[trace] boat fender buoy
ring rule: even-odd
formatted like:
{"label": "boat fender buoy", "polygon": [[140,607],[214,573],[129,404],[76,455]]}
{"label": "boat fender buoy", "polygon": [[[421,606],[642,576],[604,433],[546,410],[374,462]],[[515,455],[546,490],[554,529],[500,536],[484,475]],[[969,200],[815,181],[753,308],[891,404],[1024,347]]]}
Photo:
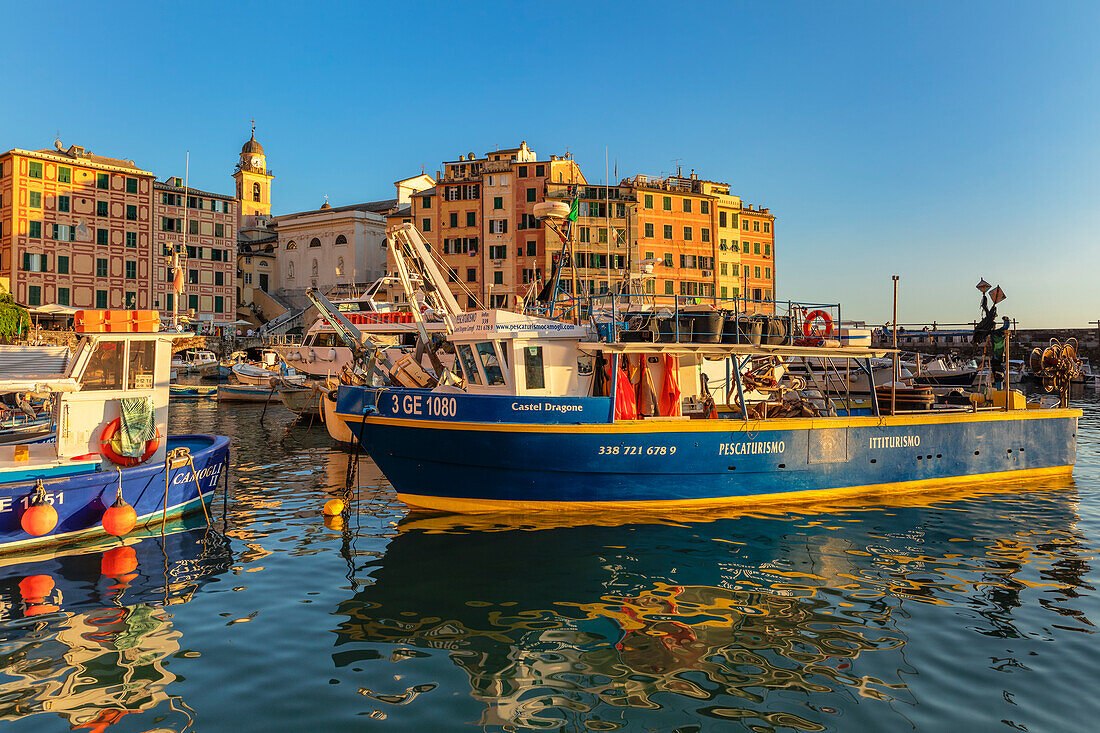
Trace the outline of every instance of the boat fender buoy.
{"label": "boat fender buoy", "polygon": [[336,348],[330,348],[329,355],[329,361],[335,361],[337,358],[337,353],[335,349]]}
{"label": "boat fender buoy", "polygon": [[104,553],[101,560],[101,574],[106,577],[120,579],[132,573],[137,569],[138,563],[134,548],[129,546],[119,546],[111,549]]}
{"label": "boat fender buoy", "polygon": [[[806,339],[817,338],[828,338],[833,333],[833,322],[829,313],[823,310],[815,310],[808,313],[804,319],[802,328],[803,334]],[[825,329],[823,334],[818,334],[813,326],[813,321],[819,318],[823,320]]]}
{"label": "boat fender buoy", "polygon": [[158,427],[155,437],[151,440],[146,442],[144,451],[140,456],[134,457],[118,455],[110,443],[119,430],[121,425],[120,418],[115,418],[104,427],[100,437],[100,452],[107,458],[117,465],[124,467],[132,467],[144,462],[154,455],[159,447],[161,436]]}
{"label": "boat fender buoy", "polygon": [[316,354],[314,350],[310,349],[308,353],[308,361],[309,363],[313,363],[316,359]]}
{"label": "boat fender buoy", "polygon": [[134,529],[136,522],[136,512],[133,507],[124,500],[119,493],[112,505],[106,509],[101,520],[101,524],[107,533],[117,537],[124,536]]}
{"label": "boat fender buoy", "polygon": [[53,531],[58,522],[58,515],[53,506],[43,500],[42,495],[38,494],[30,506],[24,511],[20,521],[24,531],[33,536],[43,536]]}
{"label": "boat fender buoy", "polygon": [[331,499],[325,503],[323,511],[324,514],[331,517],[341,515],[346,507],[342,499]]}

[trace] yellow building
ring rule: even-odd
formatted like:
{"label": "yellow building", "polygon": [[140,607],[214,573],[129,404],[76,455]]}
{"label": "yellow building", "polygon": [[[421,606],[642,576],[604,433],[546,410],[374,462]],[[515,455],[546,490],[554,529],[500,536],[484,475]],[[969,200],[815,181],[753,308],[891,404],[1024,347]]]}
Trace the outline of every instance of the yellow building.
{"label": "yellow building", "polygon": [[236,184],[236,197],[239,202],[237,230],[243,230],[258,224],[257,217],[269,217],[271,213],[271,185],[274,175],[267,169],[266,158],[263,148],[255,139],[255,126],[250,138],[242,147],[239,160],[233,174]]}

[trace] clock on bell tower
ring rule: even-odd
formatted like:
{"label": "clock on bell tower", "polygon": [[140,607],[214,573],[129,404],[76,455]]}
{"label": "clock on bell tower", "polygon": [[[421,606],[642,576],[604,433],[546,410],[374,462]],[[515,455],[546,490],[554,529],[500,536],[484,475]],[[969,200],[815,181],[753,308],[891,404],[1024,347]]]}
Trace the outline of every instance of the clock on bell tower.
{"label": "clock on bell tower", "polygon": [[233,174],[236,184],[236,197],[238,201],[238,230],[254,227],[256,223],[256,216],[261,215],[266,217],[271,215],[271,183],[273,176],[266,167],[266,158],[263,148],[255,139],[255,126],[253,122],[251,138],[241,147],[240,157]]}

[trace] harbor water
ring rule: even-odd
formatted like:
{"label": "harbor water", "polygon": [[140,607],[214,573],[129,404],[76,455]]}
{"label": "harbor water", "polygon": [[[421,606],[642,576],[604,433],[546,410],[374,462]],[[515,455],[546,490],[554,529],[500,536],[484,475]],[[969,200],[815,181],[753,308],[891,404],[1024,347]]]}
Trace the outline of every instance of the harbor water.
{"label": "harbor water", "polygon": [[[322,426],[293,425],[282,406],[225,405],[211,401],[173,403],[172,432],[228,434],[233,448],[226,495],[214,499],[209,528],[203,515],[132,540],[124,553],[116,541],[54,557],[0,558],[0,718],[11,731],[152,730],[621,731],[773,730],[1094,731],[1100,706],[1090,687],[1100,676],[1097,546],[1100,541],[1100,401],[1085,395],[1075,476],[868,501],[710,514],[577,517],[409,515],[370,461],[333,448]],[[320,508],[344,489],[350,472],[354,488],[346,517],[325,520]]]}

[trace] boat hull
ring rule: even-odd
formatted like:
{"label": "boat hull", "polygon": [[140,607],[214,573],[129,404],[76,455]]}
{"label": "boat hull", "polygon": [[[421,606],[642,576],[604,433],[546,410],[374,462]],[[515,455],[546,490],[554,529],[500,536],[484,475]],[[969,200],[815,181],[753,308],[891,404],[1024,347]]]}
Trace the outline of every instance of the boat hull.
{"label": "boat hull", "polygon": [[238,402],[269,403],[273,398],[271,387],[260,385],[220,385],[217,390],[217,399],[221,402]]}
{"label": "boat hull", "polygon": [[[427,419],[408,415],[400,394],[398,415],[387,414],[394,389],[375,402],[373,390],[343,386],[337,409],[355,435],[362,431],[364,447],[407,504],[424,509],[461,512],[625,508],[705,508],[747,503],[759,504],[906,491],[1019,476],[1070,473],[1075,462],[1078,410],[1040,410],[755,421],[733,419],[599,423],[517,423],[482,419],[477,422]],[[457,396],[453,413],[462,417],[466,396]],[[503,402],[514,411],[524,398]]]}
{"label": "boat hull", "polygon": [[[21,517],[36,489],[34,480],[0,485],[0,553],[32,547],[75,542],[106,535],[100,523],[105,509],[113,503],[120,487],[120,471],[109,469],[48,480],[43,483],[47,499],[58,513],[57,526],[47,535],[35,537],[25,532],[20,523]],[[121,470],[121,489],[123,498],[135,508],[139,527],[160,522],[163,516],[171,517],[201,511],[203,502],[210,503],[228,460],[228,438],[221,436],[186,435],[168,437],[168,448],[189,447],[195,471],[187,464],[169,469],[166,489],[164,463],[147,464]]]}

